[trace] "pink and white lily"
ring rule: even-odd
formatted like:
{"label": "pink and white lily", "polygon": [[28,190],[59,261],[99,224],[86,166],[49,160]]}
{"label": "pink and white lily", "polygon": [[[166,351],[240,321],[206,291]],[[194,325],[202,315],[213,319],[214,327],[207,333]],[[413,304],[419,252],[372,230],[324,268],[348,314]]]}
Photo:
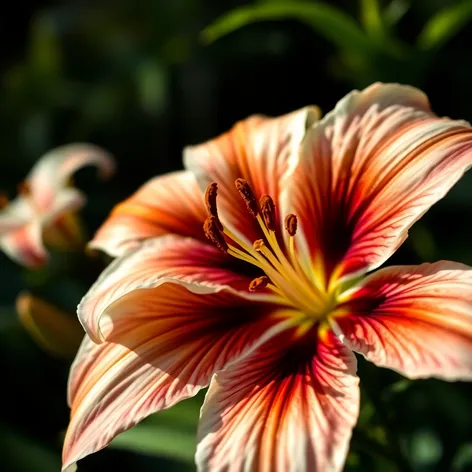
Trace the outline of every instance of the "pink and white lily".
{"label": "pink and white lily", "polygon": [[185,150],[186,170],[151,180],[131,198],[117,206],[90,245],[117,256],[83,299],[77,313],[87,333],[71,370],[69,389],[71,419],[64,444],[64,471],[85,456],[105,447],[113,438],[148,415],[171,406],[209,386],[201,412],[196,460],[199,471],[342,471],[359,408],[359,389],[354,350],[379,366],[391,368],[410,378],[435,377],[451,380],[472,378],[472,268],[453,262],[379,268],[407,238],[408,229],[453,186],[472,163],[472,129],[468,123],[434,116],[424,93],[408,86],[375,84],[360,92],[354,91],[340,101],[332,112],[320,120],[316,108],[308,107],[278,118],[251,117],[216,139]]}
{"label": "pink and white lily", "polygon": [[85,204],[86,198],[82,192],[70,186],[70,178],[80,168],[92,164],[98,167],[101,177],[107,178],[114,171],[114,161],[106,152],[95,146],[83,144],[73,144],[50,151],[39,160],[23,183],[19,187],[20,193],[11,203],[3,198],[0,214],[0,249],[12,259],[21,264],[33,268],[42,266],[47,261],[48,255],[44,242],[54,245],[73,243],[77,238],[78,226],[73,214]]}

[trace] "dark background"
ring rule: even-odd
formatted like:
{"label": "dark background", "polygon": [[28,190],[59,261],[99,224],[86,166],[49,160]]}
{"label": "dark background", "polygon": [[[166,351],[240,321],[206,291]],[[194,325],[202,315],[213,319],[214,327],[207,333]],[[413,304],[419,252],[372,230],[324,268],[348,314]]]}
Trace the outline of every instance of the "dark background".
{"label": "dark background", "polygon": [[[181,168],[181,152],[184,145],[202,142],[228,129],[234,122],[256,112],[276,116],[314,102],[326,113],[347,92],[375,81],[397,81],[419,86],[427,93],[437,114],[472,121],[471,1],[426,0],[385,2],[340,0],[328,3],[350,17],[367,40],[359,46],[346,39],[342,27],[322,28],[308,13],[249,24],[207,45],[200,31],[224,14],[244,3],[236,0],[121,0],[96,2],[90,1],[11,3],[0,19],[1,62],[0,141],[0,188],[13,197],[17,185],[44,151],[69,142],[93,142],[114,154],[119,167],[113,179],[105,184],[96,180],[93,170],[79,171],[75,183],[89,194],[89,203],[82,213],[91,235],[114,206],[152,176]],[[0,254],[0,361],[2,370],[0,392],[0,471],[59,471],[61,439],[69,415],[65,397],[69,359],[58,359],[36,345],[22,326],[15,311],[15,298],[25,289],[71,313],[105,264],[80,254],[55,254],[50,267],[34,272],[21,268]],[[472,470],[472,417],[470,385],[429,380],[411,383],[394,374],[359,363],[363,389],[363,408],[346,467],[350,471],[381,471],[410,470],[443,472]],[[193,470],[194,433],[201,397],[155,417],[122,436],[110,448],[81,462],[79,471]],[[410,237],[391,262],[409,264],[448,258],[472,265],[471,235],[472,175],[468,175],[412,229]],[[268,0],[250,3],[265,8],[270,4],[289,5],[301,2]],[[429,36],[422,33],[426,25],[443,14]],[[374,22],[377,4],[384,18],[380,29]]]}

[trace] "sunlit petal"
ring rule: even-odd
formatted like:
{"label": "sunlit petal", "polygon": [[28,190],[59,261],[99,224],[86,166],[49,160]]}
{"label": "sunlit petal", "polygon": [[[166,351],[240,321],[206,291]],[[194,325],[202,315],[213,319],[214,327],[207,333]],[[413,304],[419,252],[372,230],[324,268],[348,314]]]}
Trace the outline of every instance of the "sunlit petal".
{"label": "sunlit petal", "polygon": [[246,207],[236,191],[234,183],[237,178],[244,178],[252,188],[257,199],[267,193],[274,199],[277,206],[284,208],[284,195],[282,195],[285,184],[298,159],[298,149],[307,129],[320,116],[316,107],[307,107],[279,118],[269,118],[261,116],[253,116],[236,124],[230,131],[213,140],[200,145],[186,148],[184,152],[184,165],[194,173],[203,191],[212,182],[217,182],[219,191],[218,204],[223,222],[239,235],[245,236],[251,243],[260,236],[258,225],[251,223]]}
{"label": "sunlit petal", "polygon": [[359,405],[359,391],[355,357],[330,334],[326,335],[324,341],[316,340],[316,334],[309,332],[304,339],[297,339],[293,332],[283,332],[280,336],[273,339],[252,354],[230,366],[224,371],[216,374],[211,384],[202,410],[198,436],[199,441],[196,458],[198,470],[204,471],[213,470],[231,472],[256,471],[264,472],[341,471],[347,454],[352,429],[357,420]]}
{"label": "sunlit petal", "polygon": [[190,238],[184,238],[176,236],[164,236],[146,242],[137,250],[112,262],[89,291],[80,304],[78,310],[79,318],[90,336],[96,341],[103,340],[106,336],[100,325],[101,316],[107,312],[111,304],[126,294],[136,291],[150,290],[151,294],[154,289],[169,280],[178,282],[193,292],[201,294],[210,293],[229,288],[247,299],[271,301],[276,297],[265,294],[249,294],[248,289],[251,277],[234,271],[234,259],[228,257],[217,248]]}
{"label": "sunlit petal", "polygon": [[334,318],[343,336],[345,344],[379,366],[391,368],[411,378],[435,376],[449,380],[472,379],[472,268],[456,263],[443,261],[433,264],[391,267],[378,271],[366,279],[360,288],[351,293],[344,307],[340,307],[341,315]]}
{"label": "sunlit petal", "polygon": [[98,167],[101,178],[108,178],[114,171],[114,161],[108,153],[99,147],[89,144],[71,144],[53,150],[45,154],[37,163],[33,168],[26,180],[30,187],[32,197],[38,207],[44,211],[50,208],[50,205],[53,204],[57,193],[66,186],[74,173],[79,169],[88,165],[94,165]]}
{"label": "sunlit petal", "polygon": [[20,195],[15,199],[10,202],[0,210],[0,236],[5,233],[12,230],[17,229],[33,219],[35,215],[35,212],[30,197]]}
{"label": "sunlit petal", "polygon": [[92,249],[99,249],[113,256],[119,256],[138,246],[141,241],[151,238],[171,233],[184,236],[189,236],[199,239],[204,239],[203,224],[206,217],[206,212],[203,200],[203,195],[198,186],[192,173],[185,171],[181,171],[154,178],[148,182],[129,198],[115,207],[108,219],[99,230],[89,245]]}
{"label": "sunlit petal", "polygon": [[249,302],[227,291],[221,291],[203,296],[190,292],[180,284],[168,283],[151,290],[138,290],[123,296],[107,309],[102,321],[107,335],[107,342],[96,345],[87,337],[84,341],[72,368],[69,385],[69,401],[72,409],[71,420],[65,441],[63,456],[64,468],[85,456],[105,447],[116,435],[134,425],[146,416],[196,394],[202,388],[207,386],[213,373],[240,356],[281,323],[280,314],[271,316],[273,306]]}
{"label": "sunlit petal", "polygon": [[470,166],[472,162],[472,130],[467,123],[436,117],[430,110],[426,96],[418,90],[408,86],[375,84],[361,92],[353,92],[340,101],[334,110],[312,127],[303,144],[303,155],[291,181],[291,211],[298,215],[312,258],[322,262],[328,279],[335,269],[337,276],[362,272],[377,267],[387,259],[407,237],[408,228],[437,201],[441,199]]}

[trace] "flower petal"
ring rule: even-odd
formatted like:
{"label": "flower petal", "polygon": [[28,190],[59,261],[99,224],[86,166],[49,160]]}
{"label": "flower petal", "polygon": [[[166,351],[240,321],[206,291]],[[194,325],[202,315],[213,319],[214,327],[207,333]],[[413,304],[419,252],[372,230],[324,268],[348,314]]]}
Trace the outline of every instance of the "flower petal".
{"label": "flower petal", "polygon": [[48,210],[50,206],[53,202],[58,191],[66,186],[69,180],[76,171],[81,168],[88,165],[94,165],[98,167],[101,178],[108,178],[114,171],[115,166],[112,157],[104,150],[96,146],[89,144],[71,144],[53,150],[45,154],[37,163],[33,168],[27,178],[31,191],[32,197],[38,207],[43,211]]}
{"label": "flower petal", "polygon": [[105,270],[83,299],[78,308],[79,318],[87,332],[95,342],[101,342],[106,338],[100,323],[102,315],[107,312],[112,304],[126,294],[138,291],[145,296],[143,290],[147,289],[152,294],[154,289],[169,280],[182,284],[190,291],[201,294],[230,289],[241,296],[252,300],[275,301],[276,297],[265,293],[249,294],[248,289],[251,277],[233,271],[235,260],[214,247],[194,239],[168,235],[145,242],[135,251],[112,262]]}
{"label": "flower petal", "polygon": [[242,178],[247,181],[258,198],[267,193],[274,199],[276,206],[284,206],[281,192],[298,158],[298,149],[307,129],[320,115],[316,107],[306,107],[295,112],[276,118],[268,118],[258,115],[237,123],[231,130],[215,139],[200,145],[189,147],[184,150],[184,162],[186,167],[194,173],[202,190],[205,190],[210,183],[215,182],[219,185],[218,207],[222,221],[241,237],[246,237],[246,241],[251,243],[260,237],[259,229],[256,223],[250,224],[250,217],[244,203],[235,188],[235,179]]}
{"label": "flower petal", "polygon": [[71,420],[66,436],[63,454],[64,469],[83,457],[104,447],[119,433],[130,428],[149,414],[170,407],[179,401],[192,396],[209,383],[212,374],[248,350],[263,336],[267,336],[281,323],[279,314],[273,313],[271,305],[251,303],[229,292],[210,293],[204,296],[193,293],[180,284],[167,283],[152,290],[139,290],[123,296],[107,309],[103,322],[108,333],[106,342],[96,345],[86,336],[71,370],[69,386],[69,401],[72,409]]}
{"label": "flower petal", "polygon": [[84,334],[83,330],[76,317],[61,310],[55,306],[37,297],[25,292],[20,294],[17,298],[16,303],[16,307],[18,315],[24,327],[38,344],[54,356],[64,358],[72,358],[76,353]]}
{"label": "flower petal", "polygon": [[411,378],[420,378],[434,376],[449,380],[472,379],[472,268],[457,263],[443,261],[433,264],[392,267],[380,270],[367,278],[359,288],[346,295],[346,304],[335,319],[345,344],[379,366],[391,368]]}
{"label": "flower petal", "polygon": [[11,201],[4,207],[0,211],[0,236],[12,230],[20,228],[26,223],[34,219],[35,213],[30,197],[21,195]]}
{"label": "flower petal", "polygon": [[357,420],[359,408],[359,391],[355,357],[329,332],[323,341],[316,341],[316,334],[308,333],[303,340],[286,331],[246,357],[216,374],[212,381],[201,412],[196,459],[198,470],[236,472],[255,470],[262,472],[341,471],[347,454],[352,429]]}
{"label": "flower petal", "polygon": [[119,256],[137,247],[141,241],[147,239],[171,233],[184,236],[190,236],[200,240],[204,239],[203,224],[207,215],[204,204],[203,195],[197,185],[194,177],[189,171],[180,171],[152,179],[148,182],[129,198],[115,207],[108,219],[99,230],[89,245],[92,249],[99,249],[113,256]]}
{"label": "flower petal", "polygon": [[311,128],[303,144],[303,155],[292,179],[290,210],[298,215],[305,237],[305,248],[310,251],[312,259],[323,263],[326,279],[332,276],[352,275],[378,267],[406,240],[408,228],[437,201],[442,198],[472,164],[472,130],[467,123],[436,117],[430,110],[427,97],[418,90],[408,86],[375,84],[360,92],[353,92],[340,101],[334,110]]}
{"label": "flower petal", "polygon": [[42,241],[42,226],[40,221],[34,221],[0,236],[0,249],[8,255],[11,259],[20,264],[32,268],[37,268],[43,266],[48,259],[48,255]]}

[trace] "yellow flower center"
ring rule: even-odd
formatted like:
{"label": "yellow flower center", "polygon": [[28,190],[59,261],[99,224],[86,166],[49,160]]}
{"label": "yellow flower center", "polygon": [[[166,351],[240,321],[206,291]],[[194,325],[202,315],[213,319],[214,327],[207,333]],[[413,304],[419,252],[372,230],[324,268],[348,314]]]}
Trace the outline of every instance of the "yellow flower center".
{"label": "yellow flower center", "polygon": [[217,190],[217,183],[211,184],[207,189],[205,197],[206,204],[209,215],[204,226],[206,236],[221,249],[225,252],[258,268],[266,274],[255,279],[249,285],[249,291],[255,291],[267,288],[280,297],[280,303],[297,309],[304,313],[306,321],[317,322],[324,320],[336,305],[336,289],[327,287],[322,270],[317,270],[313,264],[307,262],[303,263],[297,256],[296,247],[297,217],[291,213],[285,217],[286,243],[281,246],[283,236],[277,224],[275,205],[271,197],[264,194],[258,203],[248,183],[242,179],[237,179],[235,185],[245,202],[249,213],[255,218],[261,229],[264,238],[255,240],[251,246],[219,221],[216,202]]}

